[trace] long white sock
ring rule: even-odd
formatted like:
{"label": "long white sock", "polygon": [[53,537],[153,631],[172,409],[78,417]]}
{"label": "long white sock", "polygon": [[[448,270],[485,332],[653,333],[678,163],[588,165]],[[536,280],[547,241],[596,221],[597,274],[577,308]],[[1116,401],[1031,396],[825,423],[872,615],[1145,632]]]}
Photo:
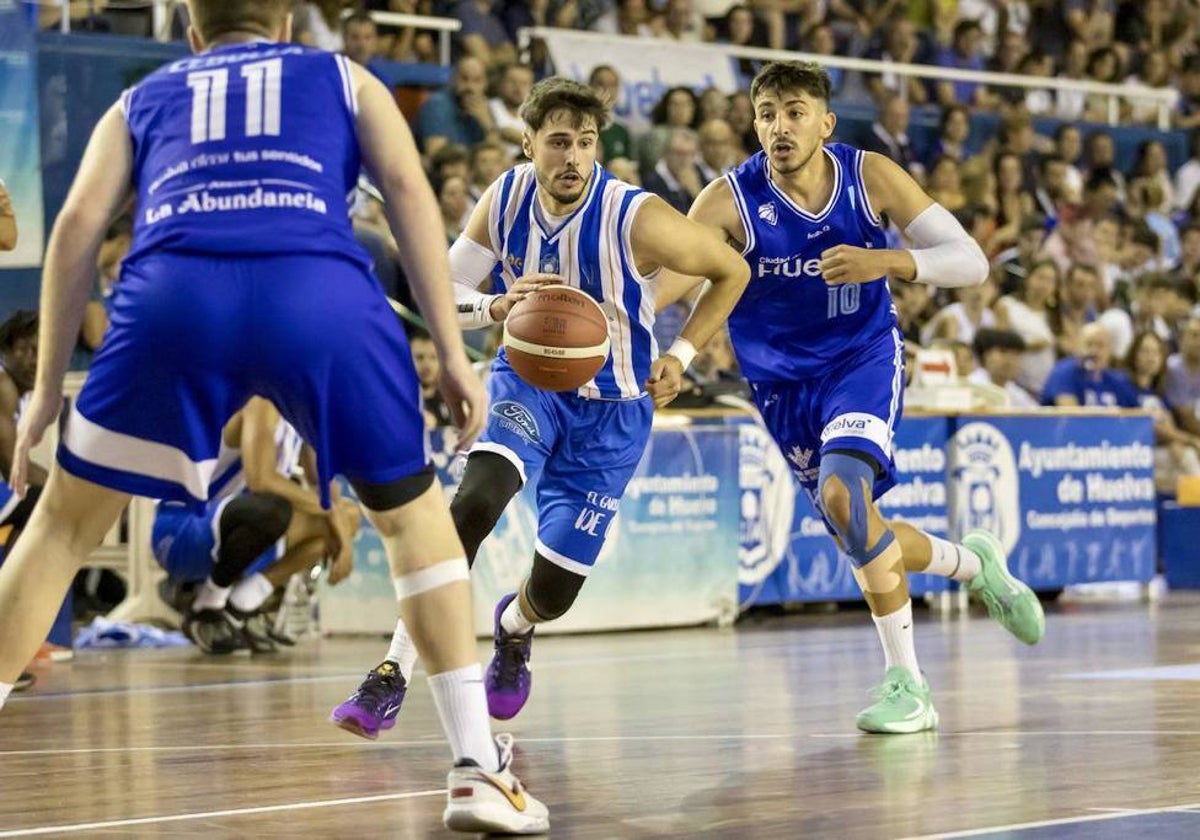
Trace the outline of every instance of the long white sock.
{"label": "long white sock", "polygon": [[406,682],[411,682],[413,669],[418,658],[418,652],[408,633],[404,621],[399,619],[393,634],[386,659],[397,663],[401,674]]}
{"label": "long white sock", "polygon": [[464,759],[471,759],[487,772],[499,771],[499,757],[491,731],[481,664],[475,663],[458,669],[429,676],[428,681],[439,716],[449,741],[456,763]]}
{"label": "long white sock", "polygon": [[4,683],[0,683],[0,709],[3,708],[8,697],[12,693],[14,686],[13,684]]}
{"label": "long white sock", "polygon": [[501,616],[501,626],[507,632],[515,634],[523,634],[529,632],[534,626],[534,622],[521,610],[521,598],[518,594],[510,603]]}
{"label": "long white sock", "polygon": [[981,570],[982,561],[977,554],[965,546],[949,542],[927,533],[921,532],[931,544],[932,559],[928,567],[921,572],[951,579],[964,583],[971,581]]}
{"label": "long white sock", "polygon": [[257,611],[264,604],[274,591],[274,586],[264,574],[258,573],[236,583],[229,596],[229,603],[239,611],[249,613]]}
{"label": "long white sock", "polygon": [[193,602],[192,609],[195,613],[204,610],[220,610],[224,609],[228,601],[231,591],[231,587],[218,587],[210,578],[204,582]]}
{"label": "long white sock", "polygon": [[924,682],[916,655],[914,641],[911,600],[907,600],[901,608],[885,616],[872,616],[879,634],[885,654],[887,668],[898,666],[908,669],[916,678],[919,684]]}

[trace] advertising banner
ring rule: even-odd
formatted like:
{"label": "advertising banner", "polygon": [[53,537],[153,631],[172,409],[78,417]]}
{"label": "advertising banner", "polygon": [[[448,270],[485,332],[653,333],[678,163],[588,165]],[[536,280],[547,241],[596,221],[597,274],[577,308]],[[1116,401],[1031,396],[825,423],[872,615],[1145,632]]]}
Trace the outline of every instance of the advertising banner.
{"label": "advertising banner", "polygon": [[17,249],[7,252],[0,251],[0,268],[28,268],[41,266],[44,233],[40,155],[36,60],[33,26],[30,22],[26,4],[12,0],[0,0],[0,176],[10,196],[18,227]]}

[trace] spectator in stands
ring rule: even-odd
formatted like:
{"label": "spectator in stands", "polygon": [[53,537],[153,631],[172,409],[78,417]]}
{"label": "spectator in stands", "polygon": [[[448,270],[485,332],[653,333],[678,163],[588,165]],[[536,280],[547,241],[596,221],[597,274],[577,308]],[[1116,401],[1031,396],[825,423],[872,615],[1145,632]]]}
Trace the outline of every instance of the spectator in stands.
{"label": "spectator in stands", "polygon": [[962,209],[968,201],[962,188],[962,181],[959,161],[950,155],[942,155],[935,160],[929,170],[925,187],[928,194],[939,204],[952,212]]}
{"label": "spectator in stands", "polygon": [[[1039,51],[1032,51],[1025,54],[1018,65],[1017,72],[1022,75],[1047,79],[1054,76],[1054,62],[1050,57]],[[1052,91],[1044,88],[1033,88],[1024,90],[1022,102],[1026,111],[1033,115],[1048,115],[1052,113],[1055,105]]]}
{"label": "spectator in stands", "polygon": [[754,109],[748,93],[742,91],[729,95],[730,106],[727,119],[739,143],[740,149],[739,156],[743,158],[750,156],[759,150],[760,146],[754,127]]}
{"label": "spectator in stands", "polygon": [[999,300],[995,308],[1008,328],[1019,334],[1025,343],[1025,349],[1017,379],[1018,383],[1032,394],[1040,394],[1056,358],[1052,313],[1056,306],[1056,296],[1059,285],[1060,271],[1054,260],[1044,259],[1034,264],[1018,291]]}
{"label": "spectator in stands", "polygon": [[502,175],[511,165],[512,160],[503,144],[492,141],[485,141],[472,147],[470,154],[470,171],[469,188],[472,201],[476,202],[486,189]]}
{"label": "spectator in stands", "polygon": [[[894,16],[885,24],[881,46],[868,52],[867,57],[885,62],[902,63],[922,63],[922,47],[913,22],[901,16]],[[899,94],[904,92],[910,104],[920,105],[929,101],[929,93],[924,80],[913,77],[904,77],[895,73],[885,72],[881,74],[864,74],[864,80],[868,90],[878,105],[882,104],[886,93]]]}
{"label": "spectator in stands", "polygon": [[[1200,127],[1192,131],[1189,137],[1190,158],[1175,172],[1174,189],[1175,208],[1179,211],[1189,211],[1200,190]],[[1189,212],[1187,214],[1195,220],[1197,216]]]}
{"label": "spectator in stands", "polygon": [[[633,142],[629,130],[622,122],[614,119],[600,132],[601,162],[611,161],[617,158],[632,158],[634,154]],[[615,108],[620,98],[620,77],[612,65],[598,65],[592,71],[589,78],[589,86],[603,96],[605,100]]]}
{"label": "spectator in stands", "polygon": [[1200,444],[1200,437],[1181,429],[1176,422],[1166,390],[1166,377],[1168,350],[1166,343],[1154,332],[1142,332],[1135,337],[1125,360],[1125,368],[1134,386],[1141,407],[1153,412],[1155,433],[1155,478],[1158,491],[1164,495],[1173,496],[1179,476],[1200,474],[1200,458],[1196,449]]}
{"label": "spectator in stands", "polygon": [[439,389],[440,366],[436,348],[428,332],[420,328],[411,328],[408,337],[413,363],[421,390],[426,428],[444,427],[453,425],[452,415]]}
{"label": "spectator in stands", "polygon": [[1200,127],[1200,54],[1191,54],[1185,59],[1179,81],[1179,98],[1174,116],[1174,123],[1177,128],[1188,129],[1195,129]]}
{"label": "spectator in stands", "polygon": [[340,14],[342,5],[340,0],[308,0],[299,4],[294,14],[295,40],[300,43],[331,52],[342,52],[344,45],[341,30]]}
{"label": "spectator in stands", "polygon": [[1142,55],[1160,54],[1172,64],[1178,65],[1183,55],[1193,51],[1196,32],[1194,25],[1195,6],[1166,0],[1145,0],[1145,2],[1124,2],[1123,14],[1118,14],[1116,40],[1122,44],[1132,46]]}
{"label": "spectator in stands", "polygon": [[486,65],[498,64],[517,60],[516,50],[501,19],[493,13],[491,0],[458,0],[448,13],[462,23],[462,28],[455,36],[455,43],[460,55],[472,56]]}
{"label": "spectator in stands", "polygon": [[4,183],[0,179],[0,251],[10,251],[16,248],[18,237],[18,232],[15,215],[10,196]]}
{"label": "spectator in stands", "polygon": [[[770,45],[767,25],[756,18],[754,12],[745,4],[736,4],[729,7],[721,23],[717,28],[716,42],[737,46],[766,48]],[[761,67],[763,62],[751,59],[737,58],[736,65],[742,88],[748,88],[750,81]]]}
{"label": "spectator in stands", "polygon": [[1129,187],[1126,211],[1130,218],[1141,219],[1157,234],[1160,244],[1159,254],[1161,266],[1166,269],[1174,269],[1179,263],[1181,252],[1181,244],[1177,228],[1165,210],[1167,205],[1160,181],[1140,177],[1132,181]]}
{"label": "spectator in stands", "polygon": [[1129,297],[1128,293],[1118,294],[1117,283],[1121,278],[1122,272],[1120,263],[1122,248],[1121,241],[1122,225],[1114,216],[1106,216],[1094,221],[1092,228],[1092,235],[1097,260],[1095,264],[1100,275],[1103,299],[1124,307],[1128,307]]}
{"label": "spectator in stands", "polygon": [[1059,263],[1064,271],[1072,262],[1083,262],[1095,264],[1099,261],[1094,234],[1095,223],[1100,219],[1112,215],[1117,206],[1117,187],[1110,171],[1100,170],[1091,175],[1085,185],[1082,204],[1077,206],[1068,204],[1061,207],[1057,225],[1046,240],[1044,250]]}
{"label": "spectator in stands", "polygon": [[1200,316],[1192,316],[1184,326],[1179,335],[1179,351],[1168,358],[1165,384],[1165,393],[1168,401],[1175,413],[1179,426],[1191,435],[1200,435]]}
{"label": "spectator in stands", "polygon": [[1083,137],[1078,127],[1069,123],[1063,123],[1056,130],[1054,134],[1054,154],[1063,160],[1067,165],[1067,188],[1069,194],[1078,198],[1082,196],[1083,185],[1084,181],[1081,166],[1083,150]]}
{"label": "spectator in stands", "polygon": [[999,292],[1002,296],[1012,294],[1019,288],[1038,260],[1043,257],[1041,251],[1046,235],[1046,220],[1042,216],[1035,214],[1023,219],[1016,243],[1011,247],[1000,252],[995,256],[994,261],[1002,270],[999,280]]}
{"label": "spectator in stands", "polygon": [[986,282],[978,286],[953,289],[955,301],[940,310],[922,331],[923,343],[927,345],[936,340],[958,341],[968,345],[972,342],[978,329],[995,327],[997,323],[996,315],[990,308],[996,297],[995,269]]}
{"label": "spectator in stands", "polygon": [[967,144],[970,131],[970,110],[965,105],[954,104],[942,109],[939,125],[939,134],[933,145],[932,157],[949,156],[960,162],[964,162],[970,155]]}
{"label": "spectator in stands", "polygon": [[[1171,73],[1167,55],[1163,52],[1155,51],[1144,55],[1137,74],[1128,76],[1124,83],[1129,86],[1143,86],[1161,90],[1167,90],[1172,84]],[[1131,97],[1128,101],[1127,119],[1135,123],[1157,125],[1160,106],[1156,100],[1147,98]]]}
{"label": "spectator in stands", "polygon": [[887,93],[884,97],[879,109],[878,118],[872,123],[872,132],[860,144],[862,149],[879,153],[891,159],[919,178],[924,170],[910,141],[908,134],[910,115],[909,105],[899,94]]}
{"label": "spectator in stands", "polygon": [[1187,282],[1191,282],[1196,285],[1198,291],[1200,291],[1200,221],[1190,221],[1181,233],[1180,261],[1177,271],[1180,278]]}
{"label": "spectator in stands", "polygon": [[[1087,68],[1090,52],[1086,43],[1079,39],[1072,39],[1066,48],[1059,66],[1058,77],[1076,81],[1087,81]],[[1060,119],[1070,122],[1082,119],[1086,103],[1086,93],[1072,89],[1059,89],[1054,92],[1054,115]]]}
{"label": "spectator in stands", "polygon": [[699,42],[702,38],[703,33],[693,12],[692,0],[667,0],[661,22],[659,37],[673,41],[687,43]]}
{"label": "spectator in stands", "polygon": [[661,197],[678,211],[685,214],[705,184],[696,163],[697,143],[695,131],[685,128],[676,128],[671,131],[664,154],[643,182],[645,188]]}
{"label": "spectator in stands", "polygon": [[477,58],[465,56],[456,63],[450,87],[433,94],[423,105],[418,113],[416,133],[426,157],[430,158],[448,142],[468,147],[497,134],[486,94],[487,80],[485,64]]}
{"label": "spectator in stands", "polygon": [[1012,407],[1019,409],[1038,408],[1038,401],[1016,382],[1026,348],[1024,340],[1015,331],[981,327],[976,333],[973,342],[973,349],[980,365],[965,378],[973,384],[992,385],[1004,390]]}
{"label": "spectator in stands", "polygon": [[1086,170],[1084,179],[1085,185],[1090,178],[1098,173],[1103,173],[1116,184],[1116,201],[1124,201],[1126,182],[1124,175],[1116,166],[1116,147],[1112,135],[1106,131],[1100,130],[1088,135],[1085,141]]}
{"label": "spectator in stands", "polygon": [[1128,226],[1125,245],[1121,253],[1122,279],[1128,282],[1134,281],[1146,273],[1159,271],[1161,267],[1161,241],[1156,233],[1143,220],[1136,220]]}
{"label": "spectator in stands", "polygon": [[697,128],[698,108],[698,97],[689,87],[677,86],[667,90],[651,112],[652,129],[640,140],[639,159],[645,181],[662,157],[669,137],[675,129],[682,128],[693,129]]}
{"label": "spectator in stands", "polygon": [[1138,277],[1133,285],[1133,299],[1130,307],[1135,332],[1152,332],[1166,343],[1170,342],[1175,335],[1168,316],[1172,308],[1173,282],[1169,276],[1156,272],[1149,272]]}
{"label": "spectator in stands", "polygon": [[435,187],[448,244],[452,244],[462,232],[469,217],[472,206],[468,181],[465,177],[455,175],[436,182]]}
{"label": "spectator in stands", "polygon": [[1034,196],[1038,211],[1048,219],[1056,223],[1060,207],[1069,203],[1077,203],[1081,196],[1070,192],[1069,183],[1069,166],[1065,160],[1055,155],[1047,155],[1039,159],[1037,167],[1037,186]]}
{"label": "spectator in stands", "polygon": [[926,285],[893,280],[889,284],[900,330],[904,339],[906,359],[910,362],[914,359],[918,350],[922,347],[921,328],[928,320],[932,311],[931,298],[931,287]]}
{"label": "spectator in stands", "polygon": [[454,176],[466,178],[470,178],[470,153],[467,147],[459,144],[446,144],[431,156],[429,169],[431,181],[438,182]]}
{"label": "spectator in stands", "polygon": [[699,94],[699,122],[701,126],[711,120],[720,120],[727,121],[729,109],[729,99],[722,91],[714,87],[708,87]]}
{"label": "spectator in stands", "polygon": [[653,37],[655,33],[652,23],[652,16],[648,10],[646,0],[617,0],[615,9],[597,20],[594,29],[599,32],[644,38]]}
{"label": "spectator in stands", "polygon": [[1163,198],[1167,206],[1175,206],[1175,193],[1168,166],[1168,158],[1165,146],[1158,140],[1151,139],[1141,142],[1137,148],[1131,178],[1147,178],[1157,182],[1163,192]]}
{"label": "spectator in stands", "polygon": [[[984,62],[982,51],[983,32],[977,21],[961,20],[954,27],[952,45],[939,51],[934,61],[935,65],[953,69],[984,70]],[[956,102],[984,108],[994,107],[995,100],[986,87],[976,82],[962,81],[940,81],[936,87],[936,101],[944,107]]]}
{"label": "spectator in stands", "polygon": [[736,164],[735,140],[733,131],[724,119],[712,119],[702,124],[698,132],[699,154],[696,161],[702,180],[705,185],[728,173]]}
{"label": "spectator in stands", "polygon": [[1116,6],[1115,0],[1067,0],[1059,6],[1073,37],[1080,39],[1093,48],[1104,46],[1113,43]]}
{"label": "spectator in stands", "polygon": [[[1111,84],[1119,84],[1124,76],[1123,65],[1119,53],[1109,45],[1093,49],[1089,56],[1087,66],[1087,76],[1090,81]],[[1085,95],[1084,120],[1096,122],[1108,122],[1111,97],[1106,94],[1096,93],[1089,93]],[[1122,101],[1118,103],[1118,116],[1127,116],[1129,109],[1128,102]]]}
{"label": "spectator in stands", "polygon": [[[811,27],[804,36],[800,45],[802,51],[819,56],[833,56],[845,53],[839,51],[839,44],[833,28],[827,24],[822,23]],[[845,80],[845,72],[843,68],[825,65],[824,69],[830,80],[831,86],[831,92],[834,97],[839,95]]]}
{"label": "spectator in stands", "polygon": [[343,52],[347,57],[366,68],[386,85],[390,85],[375,62],[379,42],[377,26],[374,20],[366,12],[356,12],[345,19],[342,24]]}
{"label": "spectator in stands", "polygon": [[1066,270],[1059,294],[1058,322],[1056,333],[1058,352],[1064,356],[1078,353],[1085,326],[1096,320],[1099,314],[1100,280],[1096,268],[1090,264],[1074,263]]}
{"label": "spectator in stands", "polygon": [[1021,164],[1022,186],[1029,194],[1031,199],[1037,183],[1037,157],[1035,153],[1039,138],[1035,132],[1031,115],[1021,106],[1016,106],[1004,116],[996,133],[996,138],[999,152],[1008,153],[1017,156]]}
{"label": "spectator in stands", "polygon": [[[1021,74],[1021,62],[1029,52],[1029,47],[1024,37],[1020,33],[1011,32],[1002,34],[991,58],[985,61],[985,69],[991,72],[1010,74]],[[1027,88],[1000,85],[989,88],[998,101],[1013,107],[1025,101]]]}
{"label": "spectator in stands", "polygon": [[489,107],[492,120],[501,141],[505,144],[510,158],[521,154],[525,125],[519,114],[520,107],[533,87],[534,75],[532,68],[527,65],[515,62],[503,64],[498,73],[496,87],[497,96],[489,98]]}
{"label": "spectator in stands", "polygon": [[[407,63],[437,63],[437,50],[433,35],[430,31],[409,26],[398,29],[394,33],[387,31],[380,33],[378,50],[380,54],[393,61]],[[366,7],[368,11],[386,11],[400,14],[417,15],[433,15],[433,0],[367,0]]]}
{"label": "spectator in stands", "polygon": [[1032,194],[1026,190],[1021,156],[1012,152],[1002,152],[994,158],[993,168],[995,191],[993,199],[997,217],[997,228],[992,237],[989,250],[992,253],[1015,242],[1019,234],[1023,219],[1035,213],[1035,204]]}
{"label": "spectator in stands", "polygon": [[1111,340],[1105,326],[1098,324],[1089,324],[1083,329],[1078,355],[1065,358],[1055,366],[1045,384],[1041,397],[1041,405],[1064,407],[1112,407],[1139,408],[1139,399],[1135,388],[1124,371],[1111,368]]}
{"label": "spectator in stands", "polygon": [[640,173],[635,162],[627,158],[619,157],[608,161],[605,166],[613,175],[619,179],[635,186],[641,186],[642,183]]}

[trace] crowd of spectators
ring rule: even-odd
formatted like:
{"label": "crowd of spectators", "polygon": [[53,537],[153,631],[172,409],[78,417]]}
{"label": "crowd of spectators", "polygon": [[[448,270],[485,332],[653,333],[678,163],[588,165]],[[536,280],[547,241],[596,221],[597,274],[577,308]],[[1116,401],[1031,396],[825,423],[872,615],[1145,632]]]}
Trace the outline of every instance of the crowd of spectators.
{"label": "crowd of spectators", "polygon": [[[875,120],[857,144],[897,160],[976,237],[994,264],[988,284],[950,294],[894,283],[894,299],[910,357],[931,346],[953,349],[963,379],[1002,390],[1012,406],[1139,406],[1156,411],[1164,492],[1178,474],[1200,474],[1200,75],[1200,4],[1178,0],[1015,0],[947,0],[902,3],[897,0],[761,0],[744,4],[709,0],[496,0],[372,0],[363,4],[321,0],[296,3],[296,39],[345,54],[378,73],[378,61],[437,61],[437,43],[429,31],[377,27],[368,11],[448,15],[461,21],[450,82],[414,108],[412,123],[441,211],[447,242],[457,237],[480,194],[502,171],[522,159],[519,106],[546,63],[537,49],[521,57],[516,47],[520,27],[546,25],[673,41],[710,41],[1011,73],[1179,89],[1174,126],[1194,130],[1189,161],[1172,171],[1161,139],[1143,140],[1130,166],[1119,168],[1113,130],[1097,123],[1108,118],[1109,98],[1054,90],[991,86],[965,81],[929,83],[893,73],[833,74],[836,91],[874,105]],[[600,162],[621,178],[641,184],[684,213],[701,189],[758,150],[748,94],[679,86],[664,90],[645,131],[617,120],[601,134]],[[356,226],[390,295],[404,301],[407,297],[382,209],[365,189],[355,210]],[[724,340],[709,350],[694,374],[696,389],[723,388],[736,377],[736,363]],[[588,83],[616,103],[622,100],[621,68],[603,64],[592,69]],[[1122,124],[1154,124],[1158,106],[1134,96],[1119,106]],[[913,108],[936,112],[938,128],[930,142],[918,142],[910,131]],[[679,308],[661,313],[659,340],[669,342],[684,317]],[[971,127],[980,111],[993,112],[998,128],[982,140]],[[1040,117],[1058,118],[1051,132],[1034,127]],[[747,59],[739,67],[747,80],[758,64]],[[495,347],[495,337],[481,337],[478,348]],[[105,3],[88,3],[92,19]]]}

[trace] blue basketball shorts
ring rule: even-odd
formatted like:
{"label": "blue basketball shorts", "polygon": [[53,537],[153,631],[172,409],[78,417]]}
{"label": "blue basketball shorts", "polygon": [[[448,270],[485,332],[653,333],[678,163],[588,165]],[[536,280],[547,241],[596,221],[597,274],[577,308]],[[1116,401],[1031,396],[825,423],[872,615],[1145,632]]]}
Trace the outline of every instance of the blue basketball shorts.
{"label": "blue basketball shorts", "polygon": [[893,330],[874,340],[861,349],[832,365],[824,376],[803,381],[751,383],[753,398],[768,430],[787,459],[800,484],[816,502],[816,492],[822,455],[835,450],[848,450],[868,456],[879,467],[873,492],[876,499],[897,483],[892,448],[895,427],[901,418],[903,404],[904,370],[903,338]]}
{"label": "blue basketball shorts", "polygon": [[[182,582],[204,581],[208,578],[217,560],[220,549],[220,522],[226,506],[238,496],[232,495],[207,505],[198,513],[191,505],[175,502],[164,502],[158,505],[152,527],[152,545],[155,558],[171,579]],[[247,577],[263,571],[280,559],[286,551],[283,539],[259,556],[243,574]]]}
{"label": "blue basketball shorts", "polygon": [[624,401],[587,399],[570,392],[547,392],[525,383],[501,356],[496,360],[488,381],[490,408],[485,430],[471,452],[491,452],[507,458],[519,471],[524,482],[536,481],[538,518],[537,552],[568,571],[587,576],[595,563],[626,487],[634,474],[649,439],[654,403],[647,397]]}
{"label": "blue basketball shorts", "polygon": [[125,265],[114,293],[110,329],[94,359],[84,387],[68,416],[57,456],[61,466],[79,478],[132,494],[196,504],[208,500],[223,426],[254,394],[270,399],[316,453],[323,497],[334,474],[344,475],[352,484],[386,485],[421,471],[429,461],[418,383],[403,330],[373,276],[350,260],[312,255],[242,258],[162,253]]}

